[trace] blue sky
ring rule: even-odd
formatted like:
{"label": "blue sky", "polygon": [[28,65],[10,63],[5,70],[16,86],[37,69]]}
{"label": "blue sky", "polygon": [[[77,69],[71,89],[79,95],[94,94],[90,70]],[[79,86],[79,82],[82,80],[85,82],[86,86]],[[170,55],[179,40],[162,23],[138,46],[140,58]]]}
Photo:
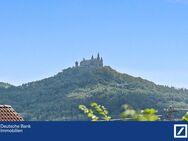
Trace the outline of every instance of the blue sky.
{"label": "blue sky", "polygon": [[96,55],[99,51],[104,59],[105,64],[111,66],[121,72],[127,73],[135,76],[139,76],[157,83],[171,86],[188,88],[188,6],[188,0],[8,0],[0,2],[0,81],[17,85],[51,76],[64,69],[73,65],[76,60],[80,61],[83,57],[88,58],[93,54]]}

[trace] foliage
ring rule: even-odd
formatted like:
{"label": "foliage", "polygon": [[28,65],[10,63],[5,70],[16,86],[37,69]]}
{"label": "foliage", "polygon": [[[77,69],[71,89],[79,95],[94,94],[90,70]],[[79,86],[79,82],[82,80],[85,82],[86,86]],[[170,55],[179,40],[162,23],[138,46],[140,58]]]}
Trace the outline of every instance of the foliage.
{"label": "foliage", "polygon": [[99,120],[99,116],[98,118],[94,113],[92,109],[88,109],[85,105],[79,105],[79,109],[82,110],[86,115],[87,113],[88,118],[91,118],[92,121],[98,121]]}
{"label": "foliage", "polygon": [[[121,119],[124,121],[156,121],[160,120],[159,116],[157,114],[156,116],[157,110],[153,108],[149,108],[142,110],[139,111],[134,109],[130,106],[125,104],[125,105],[122,106],[123,111],[124,110],[120,115]],[[88,108],[84,105],[79,105],[79,109],[84,112],[87,116],[89,118],[93,121],[97,121],[102,120],[107,121],[114,120],[108,115],[109,113],[104,106],[98,105],[98,104],[94,102],[95,103],[91,103],[90,106],[92,108]],[[188,121],[188,111],[182,118],[183,121]],[[101,118],[95,114],[101,115],[102,115],[102,118],[100,119]],[[94,111],[96,111],[96,114],[95,113]]]}
{"label": "foliage", "polygon": [[188,121],[188,111],[182,118],[183,121]]}
{"label": "foliage", "polygon": [[14,86],[7,83],[0,82],[0,88],[5,88],[6,89]]}
{"label": "foliage", "polygon": [[124,111],[123,111],[120,116],[123,120],[127,120],[142,121],[156,121],[160,119],[156,114],[157,112],[157,110],[153,109],[154,108],[148,109],[150,108],[139,111],[134,110],[133,108],[127,105],[124,105],[123,108]]}
{"label": "foliage", "polygon": [[98,120],[110,121],[111,119],[112,118],[108,115],[109,113],[105,107],[98,104],[94,102],[90,104],[90,108],[88,108],[84,105],[79,105],[79,109],[83,111],[88,117],[89,118],[93,121],[100,121]]}

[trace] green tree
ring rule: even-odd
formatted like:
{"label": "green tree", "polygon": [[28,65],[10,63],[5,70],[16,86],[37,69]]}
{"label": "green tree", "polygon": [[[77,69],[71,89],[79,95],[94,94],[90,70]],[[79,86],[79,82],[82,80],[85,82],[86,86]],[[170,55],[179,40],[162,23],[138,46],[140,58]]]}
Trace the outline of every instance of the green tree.
{"label": "green tree", "polygon": [[108,111],[105,107],[94,102],[90,104],[90,108],[88,108],[84,105],[79,105],[79,109],[84,112],[87,116],[89,118],[93,121],[110,121],[111,119],[110,115],[109,117],[109,113]]}
{"label": "green tree", "polygon": [[120,116],[123,120],[127,120],[140,121],[155,121],[160,120],[159,116],[157,114],[156,116],[157,110],[153,109],[154,108],[149,109],[149,108],[143,110],[137,111],[128,105],[123,105],[123,110],[124,110],[120,115]]}
{"label": "green tree", "polygon": [[188,111],[182,118],[183,121],[188,121]]}

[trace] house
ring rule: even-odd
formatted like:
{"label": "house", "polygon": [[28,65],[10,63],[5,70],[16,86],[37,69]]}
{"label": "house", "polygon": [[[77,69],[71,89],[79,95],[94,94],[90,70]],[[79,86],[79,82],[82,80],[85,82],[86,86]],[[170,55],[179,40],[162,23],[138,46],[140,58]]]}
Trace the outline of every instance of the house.
{"label": "house", "polygon": [[9,105],[0,105],[0,121],[23,121],[23,117],[19,114]]}

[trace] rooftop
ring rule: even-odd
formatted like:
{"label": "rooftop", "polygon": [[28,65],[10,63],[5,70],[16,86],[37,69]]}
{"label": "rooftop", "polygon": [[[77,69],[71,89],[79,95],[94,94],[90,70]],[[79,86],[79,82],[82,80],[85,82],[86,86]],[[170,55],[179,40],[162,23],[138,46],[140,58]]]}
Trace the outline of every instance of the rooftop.
{"label": "rooftop", "polygon": [[19,114],[9,105],[0,105],[0,121],[23,121],[23,117]]}

